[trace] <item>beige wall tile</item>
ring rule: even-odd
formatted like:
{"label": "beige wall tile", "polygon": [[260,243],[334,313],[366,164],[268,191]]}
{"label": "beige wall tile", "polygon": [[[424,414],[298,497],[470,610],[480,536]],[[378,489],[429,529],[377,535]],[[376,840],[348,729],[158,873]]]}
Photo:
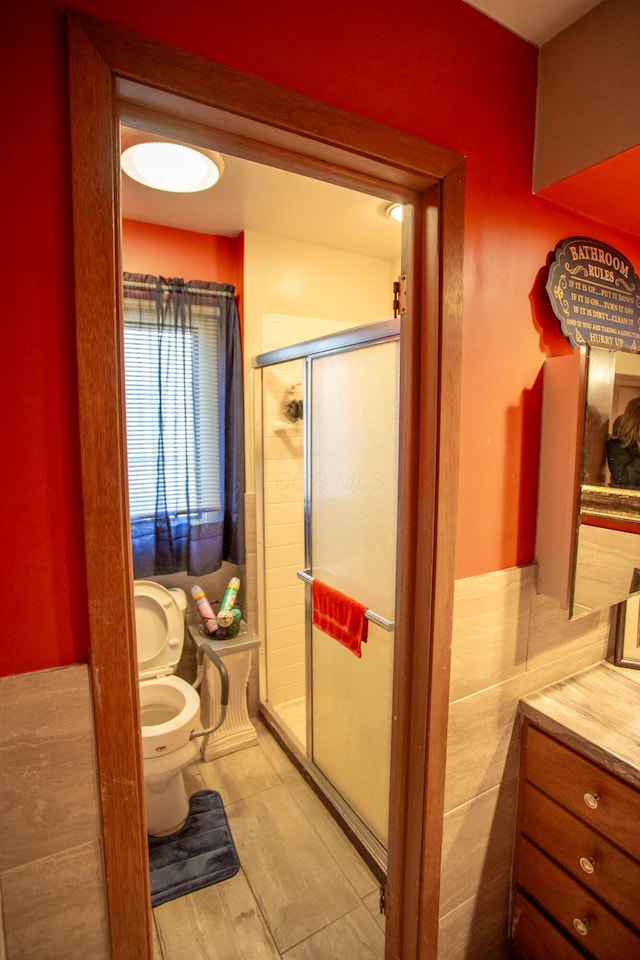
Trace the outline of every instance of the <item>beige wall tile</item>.
{"label": "beige wall tile", "polygon": [[450,692],[450,699],[454,700],[523,672],[526,668],[530,603],[535,591],[535,566],[515,568],[459,581],[455,585]]}
{"label": "beige wall tile", "polygon": [[507,942],[508,909],[509,897],[509,878],[502,876],[492,883],[488,883],[480,888],[477,896],[469,899],[442,918],[439,925],[438,956],[439,960],[510,960],[513,956],[509,949]]}
{"label": "beige wall tile", "polygon": [[444,819],[441,884],[440,893],[440,912],[443,916],[479,892],[480,888],[488,883],[492,883],[510,873],[511,866],[517,795],[517,779],[513,778],[448,813]]}
{"label": "beige wall tile", "polygon": [[450,704],[445,787],[445,811],[449,811],[499,785],[504,778],[512,779],[517,773],[519,740],[515,726],[518,701],[526,686],[519,677]]}
{"label": "beige wall tile", "polygon": [[548,664],[577,652],[585,647],[600,641],[602,645],[602,658],[606,657],[613,649],[613,639],[612,622],[613,608],[570,620],[567,611],[563,611],[556,600],[540,595],[532,597],[527,664],[529,670]]}
{"label": "beige wall tile", "polygon": [[2,888],[8,958],[28,958],[32,960],[55,960],[80,957],[84,960],[109,960],[110,955],[101,850],[99,842],[91,842],[2,873]]}
{"label": "beige wall tile", "polygon": [[85,665],[7,677],[0,680],[0,806],[3,811],[3,827],[0,837],[0,870],[8,870],[96,839],[100,836],[96,769],[88,670]]}
{"label": "beige wall tile", "polygon": [[450,704],[447,746],[447,761],[445,785],[445,811],[451,810],[516,775],[518,764],[519,728],[516,724],[518,701],[523,696],[600,661],[603,654],[603,643],[598,641],[537,669],[528,671],[505,682]]}

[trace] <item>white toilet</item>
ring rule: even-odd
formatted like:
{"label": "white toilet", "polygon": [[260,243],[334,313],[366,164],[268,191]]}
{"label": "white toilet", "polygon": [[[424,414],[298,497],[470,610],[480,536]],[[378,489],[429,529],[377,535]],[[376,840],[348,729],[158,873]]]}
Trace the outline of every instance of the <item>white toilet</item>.
{"label": "white toilet", "polygon": [[140,685],[140,696],[147,830],[150,835],[164,835],[178,831],[185,823],[190,809],[182,772],[199,755],[198,741],[190,740],[191,732],[201,729],[199,694],[189,683],[173,675],[182,653],[185,629],[184,615],[187,601],[186,594],[179,588],[168,589],[154,581],[140,580],[134,582],[135,613]]}

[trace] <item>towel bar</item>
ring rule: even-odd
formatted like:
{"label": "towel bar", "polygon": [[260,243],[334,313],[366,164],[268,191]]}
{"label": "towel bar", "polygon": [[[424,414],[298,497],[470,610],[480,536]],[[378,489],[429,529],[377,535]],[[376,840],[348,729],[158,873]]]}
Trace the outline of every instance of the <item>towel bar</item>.
{"label": "towel bar", "polygon": [[[368,609],[364,611],[367,619],[388,631],[393,631],[395,626],[393,621],[388,620]],[[297,577],[308,583],[313,583],[314,577],[310,574],[309,570],[301,570],[297,572]]]}

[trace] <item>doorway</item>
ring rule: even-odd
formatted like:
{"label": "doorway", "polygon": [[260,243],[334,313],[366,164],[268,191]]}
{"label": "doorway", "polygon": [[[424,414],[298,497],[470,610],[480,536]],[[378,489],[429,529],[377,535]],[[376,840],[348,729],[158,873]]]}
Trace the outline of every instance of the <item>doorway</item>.
{"label": "doorway", "polygon": [[138,708],[126,475],[118,233],[118,119],[155,129],[161,122],[177,138],[207,141],[210,129],[243,154],[405,203],[404,256],[409,276],[401,320],[400,404],[410,414],[402,419],[400,441],[396,650],[395,654],[388,890],[387,958],[436,958],[439,872],[433,865],[441,844],[454,553],[460,365],[463,201],[463,162],[458,155],[148,40],[87,16],[69,16],[69,41],[80,434],[92,673],[112,956],[122,958],[151,957],[150,915],[139,736],[136,727]]}

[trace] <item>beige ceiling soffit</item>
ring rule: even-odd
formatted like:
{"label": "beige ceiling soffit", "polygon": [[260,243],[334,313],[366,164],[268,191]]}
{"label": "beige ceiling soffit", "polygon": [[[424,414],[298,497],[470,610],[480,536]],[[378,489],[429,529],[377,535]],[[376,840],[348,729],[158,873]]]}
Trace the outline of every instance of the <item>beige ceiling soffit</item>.
{"label": "beige ceiling soffit", "polygon": [[637,102],[640,89],[640,59],[638,55],[640,36],[640,4],[635,0],[605,0],[542,47],[540,51],[536,130],[532,187],[535,192],[635,146],[640,142],[640,122],[637,118]]}

